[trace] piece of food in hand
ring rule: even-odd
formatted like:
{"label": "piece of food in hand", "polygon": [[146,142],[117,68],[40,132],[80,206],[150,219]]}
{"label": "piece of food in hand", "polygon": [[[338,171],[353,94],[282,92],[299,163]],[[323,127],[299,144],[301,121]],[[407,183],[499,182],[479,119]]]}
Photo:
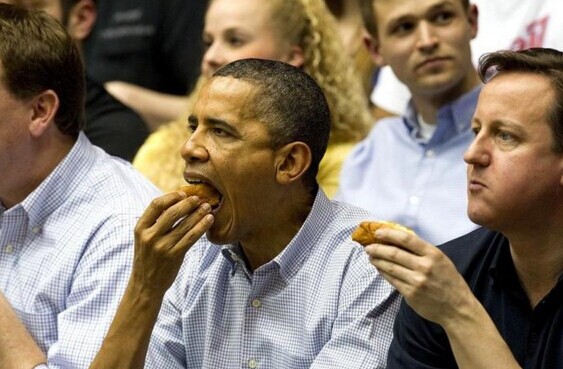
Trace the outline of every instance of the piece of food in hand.
{"label": "piece of food in hand", "polygon": [[352,239],[357,242],[364,246],[375,243],[385,243],[383,240],[379,239],[374,235],[376,231],[381,228],[390,228],[405,231],[414,234],[414,231],[406,227],[394,222],[386,221],[364,221],[356,228],[352,234]]}
{"label": "piece of food in hand", "polygon": [[196,183],[181,187],[178,191],[182,191],[186,193],[188,197],[192,196],[196,196],[203,202],[209,203],[211,207],[219,205],[221,198],[220,193],[213,187],[205,183]]}

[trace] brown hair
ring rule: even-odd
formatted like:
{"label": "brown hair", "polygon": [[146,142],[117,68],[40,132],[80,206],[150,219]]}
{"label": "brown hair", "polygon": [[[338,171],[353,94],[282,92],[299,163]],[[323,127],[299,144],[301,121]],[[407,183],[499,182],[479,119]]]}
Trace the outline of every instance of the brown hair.
{"label": "brown hair", "polygon": [[483,82],[487,82],[499,74],[506,72],[523,72],[539,74],[546,77],[550,82],[555,93],[555,97],[551,111],[547,112],[547,118],[552,130],[554,139],[553,150],[558,153],[563,153],[563,52],[557,50],[546,48],[532,48],[530,49],[517,51],[505,50],[482,55],[479,60],[479,74]]}
{"label": "brown hair", "polygon": [[59,22],[50,16],[42,12],[26,10],[12,5],[0,4],[0,61],[2,68],[1,80],[6,84],[8,90],[12,95],[21,100],[27,100],[44,91],[51,89],[56,93],[59,99],[59,108],[55,116],[55,123],[61,132],[76,138],[84,122],[84,107],[85,85],[84,68],[79,51],[75,44]]}
{"label": "brown hair", "polygon": [[[371,36],[377,38],[378,36],[376,18],[375,9],[374,5],[377,0],[361,0],[361,11],[365,29],[368,31]],[[468,9],[470,4],[469,0],[460,0],[464,8],[464,9]]]}

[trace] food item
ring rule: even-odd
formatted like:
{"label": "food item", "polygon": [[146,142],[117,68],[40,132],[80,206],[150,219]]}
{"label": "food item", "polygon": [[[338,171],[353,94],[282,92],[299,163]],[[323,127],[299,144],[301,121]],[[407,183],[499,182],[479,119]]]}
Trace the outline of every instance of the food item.
{"label": "food item", "polygon": [[220,193],[213,187],[205,183],[197,183],[181,187],[178,191],[184,191],[188,196],[196,196],[203,202],[209,203],[210,206],[214,206],[219,205],[221,198]]}
{"label": "food item", "polygon": [[375,243],[386,243],[375,236],[375,232],[380,228],[391,228],[406,231],[413,234],[415,233],[412,230],[397,223],[392,222],[388,221],[364,221],[356,228],[352,234],[352,239],[357,242],[364,246]]}

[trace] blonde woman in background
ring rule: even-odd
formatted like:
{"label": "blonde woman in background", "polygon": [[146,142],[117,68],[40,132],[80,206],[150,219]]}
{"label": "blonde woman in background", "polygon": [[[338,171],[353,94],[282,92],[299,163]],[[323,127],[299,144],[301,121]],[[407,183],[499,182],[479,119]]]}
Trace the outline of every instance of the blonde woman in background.
{"label": "blonde woman in background", "polygon": [[[361,83],[354,73],[352,64],[342,45],[335,23],[323,0],[240,0],[236,2],[229,0],[211,0],[205,18],[204,40],[207,49],[202,60],[202,73],[194,90],[188,99],[188,113],[191,109],[198,90],[218,68],[232,61],[249,57],[279,60],[300,67],[315,79],[325,94],[331,110],[332,127],[328,150],[321,163],[317,179],[322,188],[331,198],[337,190],[342,163],[354,145],[366,135],[371,125],[371,117]],[[189,135],[186,116],[165,125],[152,134],[138,152],[133,165],[165,192],[172,191],[185,184],[183,177],[184,162],[179,153],[180,148]]]}

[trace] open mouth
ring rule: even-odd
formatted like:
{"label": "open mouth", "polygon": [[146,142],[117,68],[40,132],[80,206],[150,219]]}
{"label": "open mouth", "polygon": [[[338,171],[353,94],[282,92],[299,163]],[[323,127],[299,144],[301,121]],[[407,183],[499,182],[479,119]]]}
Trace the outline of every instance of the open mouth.
{"label": "open mouth", "polygon": [[213,211],[217,210],[220,206],[222,202],[223,197],[221,193],[212,185],[200,179],[190,178],[185,180],[190,184],[184,188],[186,192],[189,196],[195,195],[203,202],[208,203],[211,207]]}

